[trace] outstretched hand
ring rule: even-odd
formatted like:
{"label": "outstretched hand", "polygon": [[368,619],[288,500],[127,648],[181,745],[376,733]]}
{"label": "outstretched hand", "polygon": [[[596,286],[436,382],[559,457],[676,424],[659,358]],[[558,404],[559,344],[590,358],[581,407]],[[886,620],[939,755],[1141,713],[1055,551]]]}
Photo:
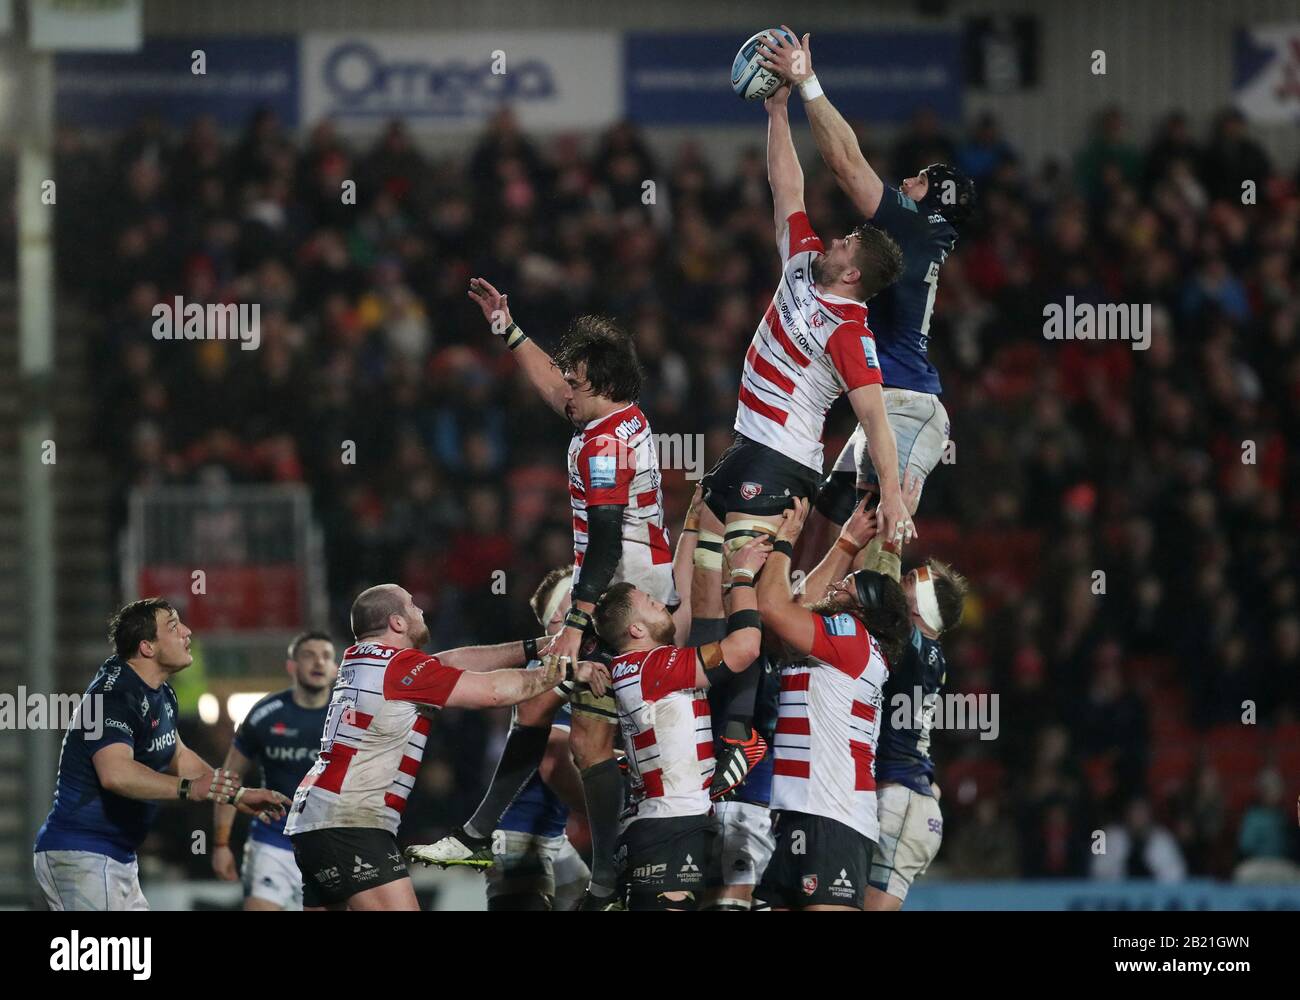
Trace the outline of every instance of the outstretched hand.
{"label": "outstretched hand", "polygon": [[757,44],[760,65],[772,72],[776,73],[791,84],[798,85],[813,75],[809,33],[804,34],[801,42],[797,40],[799,36],[786,25],[782,25],[782,30],[788,33],[788,37],[772,34],[760,38]]}
{"label": "outstretched hand", "polygon": [[468,296],[477,303],[491,326],[493,335],[502,336],[513,321],[508,306],[508,295],[502,294],[489,282],[484,278],[471,278]]}

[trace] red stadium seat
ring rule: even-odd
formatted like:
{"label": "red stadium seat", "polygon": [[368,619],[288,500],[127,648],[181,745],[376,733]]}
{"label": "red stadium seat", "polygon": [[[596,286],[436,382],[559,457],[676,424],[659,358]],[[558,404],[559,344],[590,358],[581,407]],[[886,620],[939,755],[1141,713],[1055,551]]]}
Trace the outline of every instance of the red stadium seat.
{"label": "red stadium seat", "polygon": [[1163,800],[1189,783],[1196,765],[1198,754],[1197,744],[1189,740],[1175,743],[1157,743],[1153,750],[1152,758],[1148,771],[1148,783],[1157,802]]}

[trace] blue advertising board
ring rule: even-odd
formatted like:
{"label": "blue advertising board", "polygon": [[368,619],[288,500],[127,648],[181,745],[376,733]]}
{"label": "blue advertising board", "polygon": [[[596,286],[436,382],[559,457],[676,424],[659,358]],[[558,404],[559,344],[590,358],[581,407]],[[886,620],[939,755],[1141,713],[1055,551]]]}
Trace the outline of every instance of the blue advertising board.
{"label": "blue advertising board", "polygon": [[[103,128],[128,127],[147,114],[156,114],[172,125],[183,126],[200,115],[212,115],[223,128],[239,128],[246,124],[253,111],[264,106],[275,112],[287,128],[297,126],[299,106],[299,44],[291,36],[273,37],[168,38],[148,40],[140,51],[128,53],[62,53],[56,56],[56,120],[61,124]],[[195,73],[195,50],[203,52],[203,73]]]}
{"label": "blue advertising board", "polygon": [[[811,46],[813,67],[827,94],[846,117],[893,123],[904,121],[919,107],[930,107],[944,120],[955,122],[961,118],[963,85],[962,39],[959,30],[905,30],[860,32],[813,32]],[[732,61],[744,38],[735,34],[631,32],[624,39],[625,114],[633,121],[643,125],[753,124],[756,106],[734,95],[729,81]]]}
{"label": "blue advertising board", "polygon": [[1149,881],[1118,881],[1057,880],[999,882],[928,881],[921,878],[910,890],[904,907],[908,910],[1032,910],[1169,911],[1300,910],[1300,884],[1251,884],[1223,883],[1208,879],[1192,879],[1179,883],[1162,884]]}

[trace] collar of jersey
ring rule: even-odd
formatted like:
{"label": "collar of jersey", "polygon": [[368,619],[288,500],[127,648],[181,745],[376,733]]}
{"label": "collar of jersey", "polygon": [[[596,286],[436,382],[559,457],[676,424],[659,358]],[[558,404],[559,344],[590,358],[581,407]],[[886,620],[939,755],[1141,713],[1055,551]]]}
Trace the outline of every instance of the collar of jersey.
{"label": "collar of jersey", "polygon": [[832,301],[837,303],[855,306],[865,309],[867,308],[866,304],[860,301],[829,292],[822,292],[814,286],[814,295],[818,298],[824,301]]}
{"label": "collar of jersey", "polygon": [[630,402],[623,407],[604,416],[596,419],[584,426],[584,431],[589,431],[597,427],[626,410],[636,406],[636,402]]}

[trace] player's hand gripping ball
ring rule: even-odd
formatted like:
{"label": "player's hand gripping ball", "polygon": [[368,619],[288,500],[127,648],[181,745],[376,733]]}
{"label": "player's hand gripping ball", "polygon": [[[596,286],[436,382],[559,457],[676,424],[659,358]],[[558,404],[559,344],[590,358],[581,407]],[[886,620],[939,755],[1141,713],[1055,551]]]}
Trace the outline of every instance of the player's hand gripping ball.
{"label": "player's hand gripping ball", "polygon": [[758,47],[758,41],[765,36],[782,37],[797,45],[797,38],[778,28],[769,28],[754,34],[742,45],[733,62],[731,83],[734,93],[748,101],[764,101],[784,83],[781,77],[760,65],[762,54]]}

